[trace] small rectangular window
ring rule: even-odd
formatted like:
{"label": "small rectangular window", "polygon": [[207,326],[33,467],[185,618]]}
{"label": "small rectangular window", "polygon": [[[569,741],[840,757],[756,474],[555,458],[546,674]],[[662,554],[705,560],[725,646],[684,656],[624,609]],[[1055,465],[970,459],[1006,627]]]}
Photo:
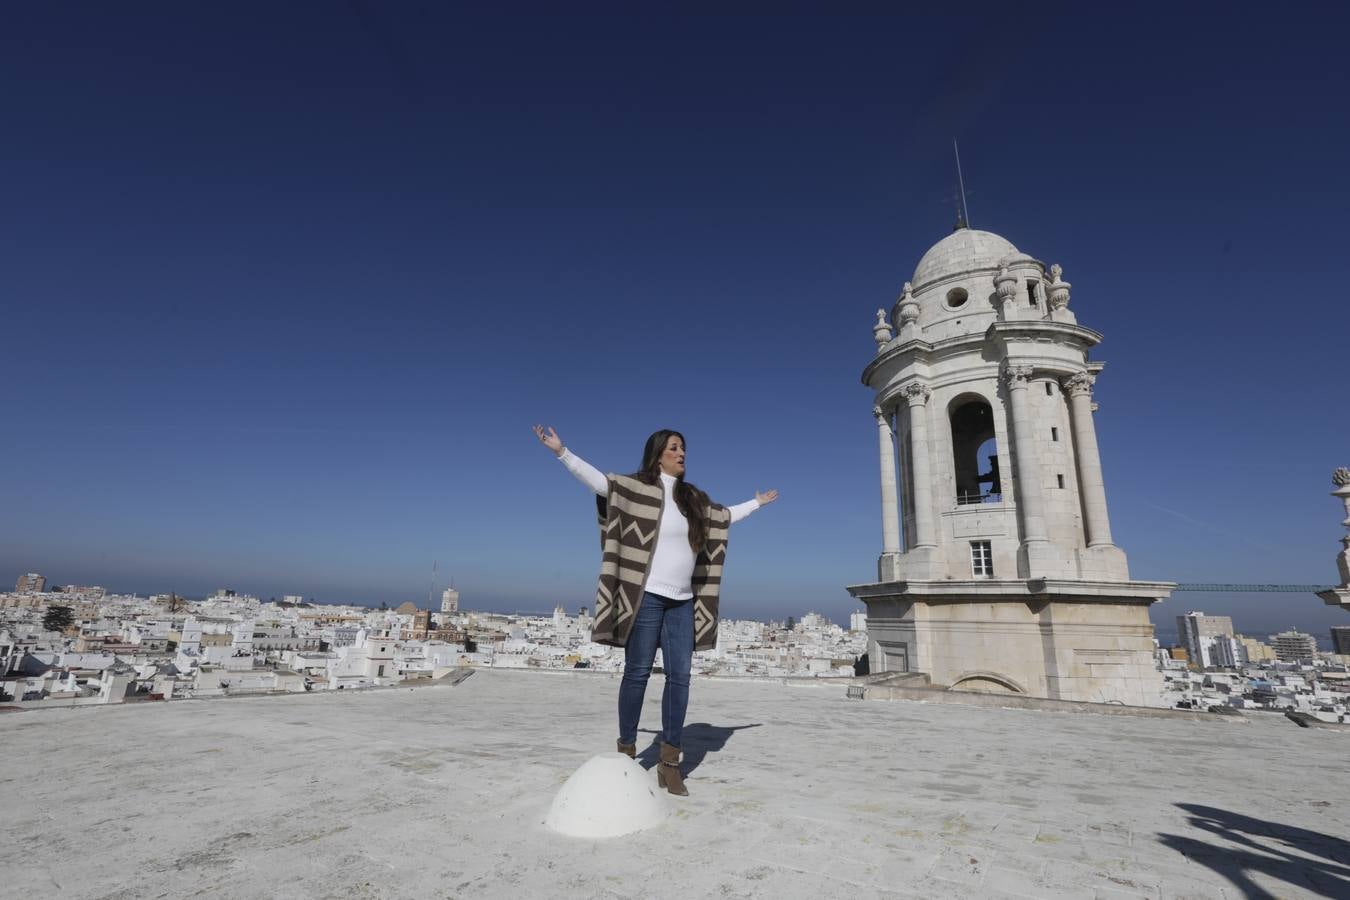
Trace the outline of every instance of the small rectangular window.
{"label": "small rectangular window", "polygon": [[1045,392],[1047,396],[1052,396],[1053,392],[1052,383],[1049,381],[1045,381]]}
{"label": "small rectangular window", "polygon": [[1052,441],[1058,442],[1058,431],[1057,427],[1052,427],[1051,430]]}
{"label": "small rectangular window", "polygon": [[1059,489],[1064,489],[1065,485],[1064,478],[1063,474],[1057,474],[1056,476]]}
{"label": "small rectangular window", "polygon": [[1037,291],[1039,282],[1033,279],[1027,281],[1027,286],[1030,305],[1034,306],[1038,306],[1038,295]]}
{"label": "small rectangular window", "polygon": [[993,575],[991,547],[991,541],[975,541],[971,543],[971,552],[972,574],[977,577],[988,577]]}

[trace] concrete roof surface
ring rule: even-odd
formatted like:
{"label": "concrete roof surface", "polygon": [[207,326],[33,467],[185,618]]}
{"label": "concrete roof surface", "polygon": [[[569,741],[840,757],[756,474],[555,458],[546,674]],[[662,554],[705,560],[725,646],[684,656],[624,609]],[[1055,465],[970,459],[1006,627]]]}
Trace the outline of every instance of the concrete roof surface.
{"label": "concrete roof surface", "polygon": [[[1299,728],[1281,716],[1253,716],[1247,724],[845,699],[844,685],[695,678],[686,733],[687,798],[670,799],[677,811],[659,828],[601,842],[554,835],[542,825],[556,790],[587,758],[614,747],[617,677],[597,674],[480,670],[458,685],[33,711],[0,718],[5,814],[0,820],[0,897],[235,898],[878,897],[1197,898],[1350,897],[1350,780],[1345,775],[1347,733]],[[647,730],[659,727],[660,676],[649,687],[639,747],[648,766],[656,760]]]}

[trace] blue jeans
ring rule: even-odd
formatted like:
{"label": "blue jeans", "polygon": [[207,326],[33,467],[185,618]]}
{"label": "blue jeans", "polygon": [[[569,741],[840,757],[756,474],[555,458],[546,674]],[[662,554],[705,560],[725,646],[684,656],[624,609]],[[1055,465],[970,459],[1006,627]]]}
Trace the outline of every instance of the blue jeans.
{"label": "blue jeans", "polygon": [[681,745],[682,733],[687,708],[694,637],[693,630],[694,600],[674,600],[648,592],[643,595],[626,647],[625,669],[620,688],[618,705],[620,730],[619,739],[625,743],[635,743],[644,696],[658,646],[662,651],[665,682],[662,698],[662,740],[678,749]]}

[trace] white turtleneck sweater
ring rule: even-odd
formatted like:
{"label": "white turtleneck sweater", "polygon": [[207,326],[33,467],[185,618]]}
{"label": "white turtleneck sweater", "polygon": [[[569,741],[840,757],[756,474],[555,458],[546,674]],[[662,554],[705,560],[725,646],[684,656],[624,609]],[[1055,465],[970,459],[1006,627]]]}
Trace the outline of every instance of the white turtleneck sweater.
{"label": "white turtleneck sweater", "polygon": [[[675,600],[693,599],[693,594],[691,581],[696,559],[688,538],[688,521],[680,511],[673,495],[676,478],[663,472],[659,475],[665,494],[656,547],[651,560],[646,587],[649,592]],[[606,496],[608,492],[608,479],[588,463],[564,447],[563,452],[558,458],[574,476],[598,495]],[[730,522],[734,523],[746,517],[761,506],[756,498],[730,507]]]}

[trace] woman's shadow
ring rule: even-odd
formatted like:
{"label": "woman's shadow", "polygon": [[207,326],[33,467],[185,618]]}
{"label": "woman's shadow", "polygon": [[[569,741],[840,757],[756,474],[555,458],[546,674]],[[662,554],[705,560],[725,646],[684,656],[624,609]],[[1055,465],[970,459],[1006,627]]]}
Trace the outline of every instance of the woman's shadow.
{"label": "woman's shadow", "polygon": [[[753,723],[740,726],[716,726],[706,723],[693,723],[685,726],[683,733],[683,761],[680,768],[685,775],[692,773],[703,761],[708,753],[721,751],[732,735],[737,731],[761,726],[762,723]],[[650,769],[659,763],[660,756],[659,731],[650,729],[639,729],[645,733],[654,734],[654,740],[636,757],[644,768]]]}

